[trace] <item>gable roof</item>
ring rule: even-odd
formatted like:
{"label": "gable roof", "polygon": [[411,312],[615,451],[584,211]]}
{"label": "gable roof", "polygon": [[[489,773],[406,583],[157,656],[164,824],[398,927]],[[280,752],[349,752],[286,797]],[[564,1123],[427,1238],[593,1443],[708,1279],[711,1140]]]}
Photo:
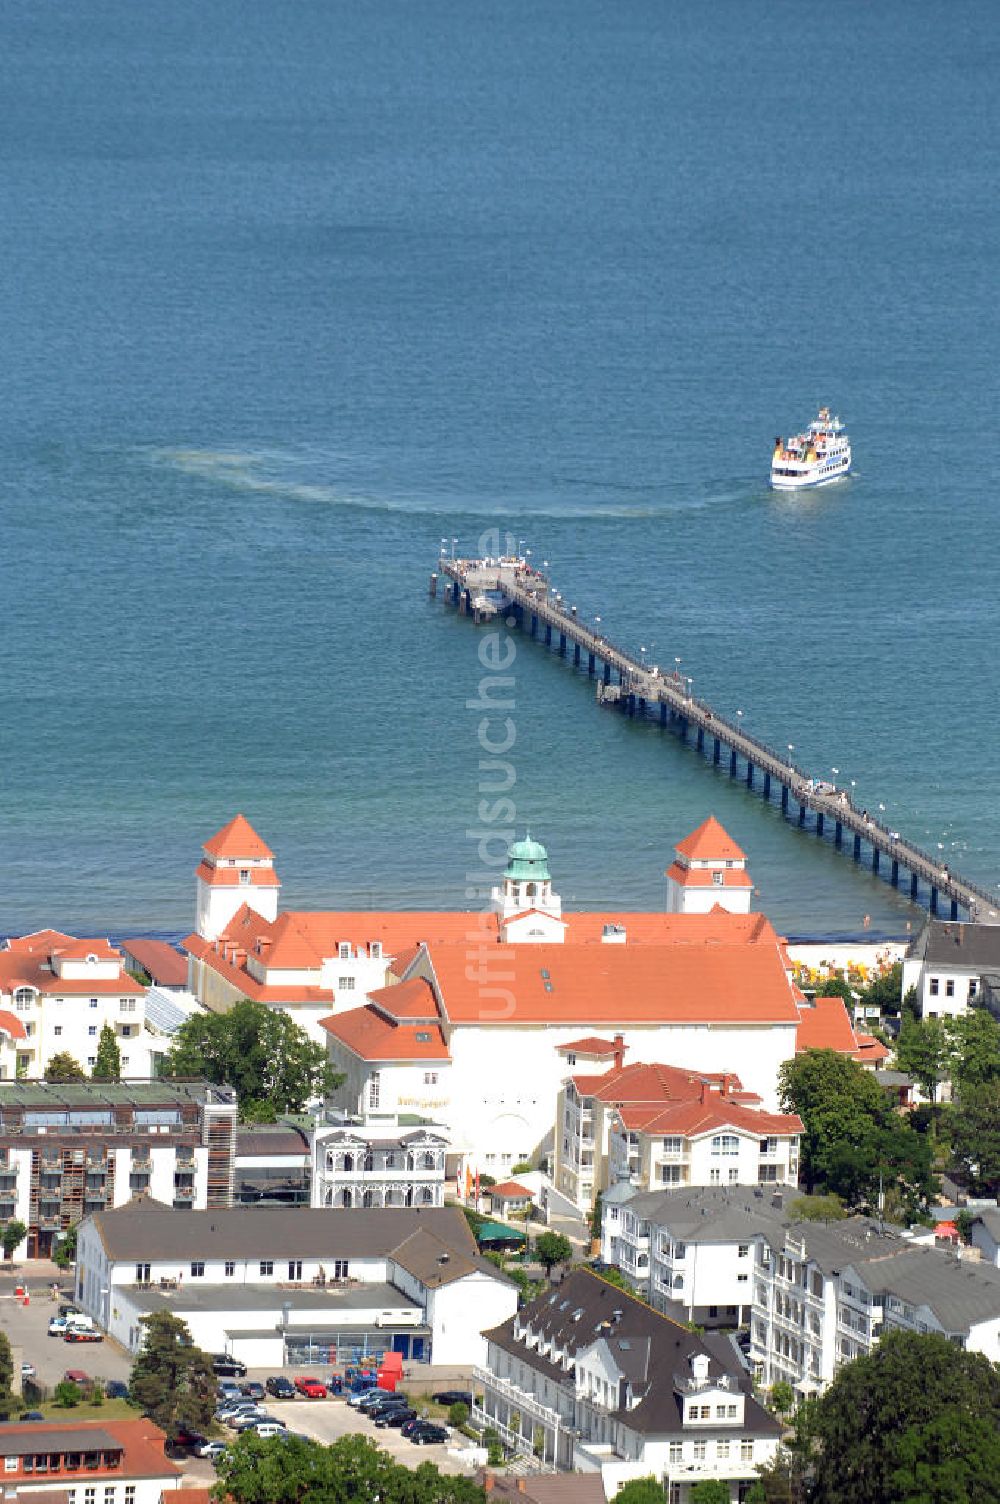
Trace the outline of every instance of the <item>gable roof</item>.
{"label": "gable roof", "polygon": [[203,849],[211,855],[223,858],[272,859],[274,854],[250,824],[242,813],[238,813],[212,837],[204,843]]}
{"label": "gable roof", "polygon": [[676,845],[675,849],[678,854],[693,860],[746,860],[746,855],[714,816],[710,815],[699,827]]}
{"label": "gable roof", "polygon": [[[593,1055],[599,1057],[613,1057],[619,1047],[615,1041],[601,1038],[597,1036],[589,1036],[567,1043],[561,1044],[556,1047],[558,1053],[573,1053]],[[628,1048],[622,1042],[621,1049]]]}
{"label": "gable roof", "polygon": [[450,1053],[442,1029],[439,1024],[399,1022],[386,1017],[379,1007],[368,1005],[320,1019],[319,1024],[327,1033],[359,1058],[368,1061],[450,1060]]}
{"label": "gable roof", "polygon": [[1000,970],[1000,925],[980,924],[929,919],[907,951],[908,958],[919,959],[928,965],[950,966],[991,972]]}
{"label": "gable roof", "polygon": [[832,1049],[842,1053],[854,1055],[859,1045],[843,999],[838,996],[818,996],[810,1000],[802,999],[798,1005],[799,1021],[796,1037],[796,1051],[801,1052],[810,1049]]}

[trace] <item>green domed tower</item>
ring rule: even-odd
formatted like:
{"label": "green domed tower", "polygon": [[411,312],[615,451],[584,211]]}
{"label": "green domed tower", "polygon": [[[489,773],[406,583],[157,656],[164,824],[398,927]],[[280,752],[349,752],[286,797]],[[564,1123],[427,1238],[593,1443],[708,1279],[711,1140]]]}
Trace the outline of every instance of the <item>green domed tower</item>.
{"label": "green domed tower", "polygon": [[546,848],[527,833],[525,839],[514,842],[509,849],[507,862],[501,885],[494,889],[495,904],[504,920],[532,909],[559,919],[561,912],[561,899],[553,893]]}

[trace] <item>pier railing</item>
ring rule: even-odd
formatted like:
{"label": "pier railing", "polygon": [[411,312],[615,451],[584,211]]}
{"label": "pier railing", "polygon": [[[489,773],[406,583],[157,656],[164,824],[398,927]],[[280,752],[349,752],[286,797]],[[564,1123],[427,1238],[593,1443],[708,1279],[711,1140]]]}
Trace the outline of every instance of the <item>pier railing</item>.
{"label": "pier railing", "polygon": [[783,809],[791,796],[799,806],[801,825],[808,810],[817,818],[817,832],[822,834],[825,820],[834,822],[838,847],[846,830],[854,836],[854,858],[858,860],[861,840],[871,846],[873,869],[878,870],[879,854],[892,862],[892,882],[896,884],[901,866],[912,874],[911,892],[915,897],[917,880],[923,880],[930,889],[932,913],[942,896],[950,900],[954,918],[960,907],[982,922],[1000,922],[1000,896],[954,873],[941,860],[856,806],[850,793],[809,775],[803,768],[688,691],[687,682],[679,672],[663,673],[608,637],[559,600],[553,601],[548,579],[521,560],[440,559],[439,570],[450,581],[454,600],[481,619],[514,607],[534,635],[540,625],[547,629],[547,642],[558,631],[562,653],[571,642],[578,655],[586,651],[591,674],[597,662],[603,664],[606,683],[612,670],[620,676],[615,696],[626,712],[646,717],[658,708],[662,722],[667,712],[685,733],[695,727],[701,750],[706,736],[714,739],[714,762],[718,762],[721,745],[729,749],[733,774],[739,757],[747,764],[747,786],[754,787],[754,772],[763,773],[765,798],[773,778],[783,790]]}

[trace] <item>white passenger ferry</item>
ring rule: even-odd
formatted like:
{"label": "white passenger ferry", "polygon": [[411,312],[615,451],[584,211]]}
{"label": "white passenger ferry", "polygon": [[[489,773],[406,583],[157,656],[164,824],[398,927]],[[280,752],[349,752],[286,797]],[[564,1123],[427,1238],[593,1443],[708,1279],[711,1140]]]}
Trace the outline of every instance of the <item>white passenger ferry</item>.
{"label": "white passenger ferry", "polygon": [[798,489],[823,485],[849,474],[852,459],[850,443],[843,425],[838,417],[831,417],[829,409],[823,406],[805,433],[783,439],[779,436],[776,440],[771,464],[770,483],[774,489]]}

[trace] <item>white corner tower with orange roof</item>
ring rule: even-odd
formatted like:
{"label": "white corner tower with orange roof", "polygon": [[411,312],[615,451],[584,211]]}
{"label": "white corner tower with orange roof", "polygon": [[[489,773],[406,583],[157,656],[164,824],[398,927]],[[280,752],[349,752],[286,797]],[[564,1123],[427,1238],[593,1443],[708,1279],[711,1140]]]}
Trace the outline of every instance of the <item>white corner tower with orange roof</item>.
{"label": "white corner tower with orange roof", "polygon": [[204,857],[196,870],[197,888],[197,934],[207,940],[215,940],[224,931],[244,903],[270,923],[277,917],[280,880],[274,868],[274,855],[242,814],[238,814],[203,846]]}
{"label": "white corner tower with orange roof", "polygon": [[675,860],[667,871],[667,913],[705,914],[718,907],[735,914],[749,914],[753,887],[745,854],[713,815],[675,847]]}

